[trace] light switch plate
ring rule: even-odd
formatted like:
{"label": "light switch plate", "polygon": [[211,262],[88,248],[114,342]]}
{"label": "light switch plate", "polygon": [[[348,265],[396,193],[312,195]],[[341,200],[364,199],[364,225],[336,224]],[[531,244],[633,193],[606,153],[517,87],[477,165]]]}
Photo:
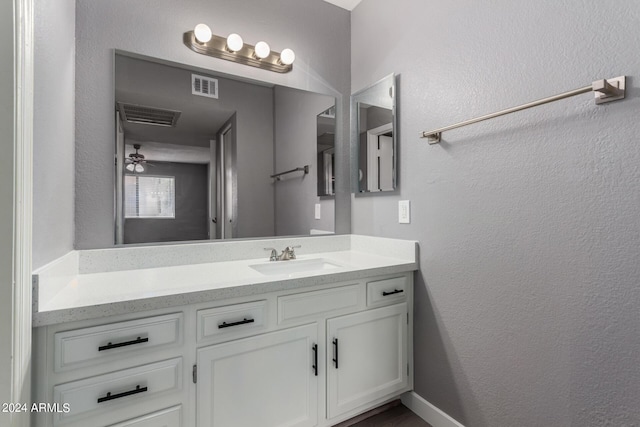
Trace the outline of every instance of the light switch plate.
{"label": "light switch plate", "polygon": [[317,220],[321,219],[321,206],[318,202],[316,205],[315,203],[315,219]]}
{"label": "light switch plate", "polygon": [[398,202],[398,222],[404,224],[409,224],[410,222],[410,201],[408,200],[402,200]]}

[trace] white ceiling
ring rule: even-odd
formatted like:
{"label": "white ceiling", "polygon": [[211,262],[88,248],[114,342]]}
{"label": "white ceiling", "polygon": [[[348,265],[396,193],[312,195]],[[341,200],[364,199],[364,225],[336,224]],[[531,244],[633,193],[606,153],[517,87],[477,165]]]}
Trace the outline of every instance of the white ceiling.
{"label": "white ceiling", "polygon": [[360,0],[323,0],[325,1],[345,9],[351,11],[362,1]]}

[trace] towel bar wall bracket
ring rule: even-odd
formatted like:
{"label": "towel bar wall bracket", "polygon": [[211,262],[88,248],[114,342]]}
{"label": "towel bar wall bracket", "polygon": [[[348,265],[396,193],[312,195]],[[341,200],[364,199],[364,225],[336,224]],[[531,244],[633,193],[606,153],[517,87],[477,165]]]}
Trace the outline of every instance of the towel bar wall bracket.
{"label": "towel bar wall bracket", "polygon": [[597,80],[588,86],[570,91],[557,95],[545,98],[525,104],[482,116],[452,125],[430,131],[425,131],[421,133],[421,138],[427,138],[429,144],[433,145],[441,142],[443,132],[497,117],[530,108],[585,93],[590,92],[594,92],[596,106],[597,105],[623,99],[625,96],[625,85],[626,81],[625,76],[620,76],[614,78]]}

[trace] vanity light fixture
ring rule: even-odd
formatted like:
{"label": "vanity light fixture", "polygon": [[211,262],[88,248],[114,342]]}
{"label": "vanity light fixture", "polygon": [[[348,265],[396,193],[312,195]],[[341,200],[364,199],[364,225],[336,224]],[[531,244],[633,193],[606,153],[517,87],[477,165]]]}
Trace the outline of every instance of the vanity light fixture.
{"label": "vanity light fixture", "polygon": [[226,45],[228,50],[235,53],[241,50],[244,44],[243,40],[241,36],[235,33],[231,33],[227,38],[227,41]]}
{"label": "vanity light fixture", "polygon": [[258,59],[264,59],[268,57],[271,52],[270,47],[267,43],[263,41],[259,41],[255,46],[254,51],[255,57]]}
{"label": "vanity light fixture", "polygon": [[198,42],[202,43],[206,43],[210,41],[212,37],[212,32],[210,28],[205,24],[202,23],[195,26],[194,30],[194,34]]}
{"label": "vanity light fixture", "polygon": [[240,35],[234,33],[225,38],[212,34],[211,29],[205,24],[197,24],[193,31],[184,32],[183,41],[186,46],[195,52],[202,54],[280,73],[285,73],[292,70],[292,65],[295,59],[295,53],[289,48],[285,49],[280,53],[271,50],[270,46],[265,41],[260,41],[254,46],[245,43]]}
{"label": "vanity light fixture", "polygon": [[288,49],[284,49],[280,55],[279,62],[282,64],[287,65],[291,65],[295,60],[295,54],[293,50],[286,48]]}

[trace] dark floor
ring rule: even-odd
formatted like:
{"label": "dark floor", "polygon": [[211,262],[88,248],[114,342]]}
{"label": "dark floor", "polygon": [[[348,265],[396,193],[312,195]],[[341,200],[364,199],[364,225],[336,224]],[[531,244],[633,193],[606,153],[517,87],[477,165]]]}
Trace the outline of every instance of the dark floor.
{"label": "dark floor", "polygon": [[350,427],[430,427],[432,426],[423,420],[403,405],[399,404],[388,409],[380,413],[365,419],[354,424],[350,424]]}

